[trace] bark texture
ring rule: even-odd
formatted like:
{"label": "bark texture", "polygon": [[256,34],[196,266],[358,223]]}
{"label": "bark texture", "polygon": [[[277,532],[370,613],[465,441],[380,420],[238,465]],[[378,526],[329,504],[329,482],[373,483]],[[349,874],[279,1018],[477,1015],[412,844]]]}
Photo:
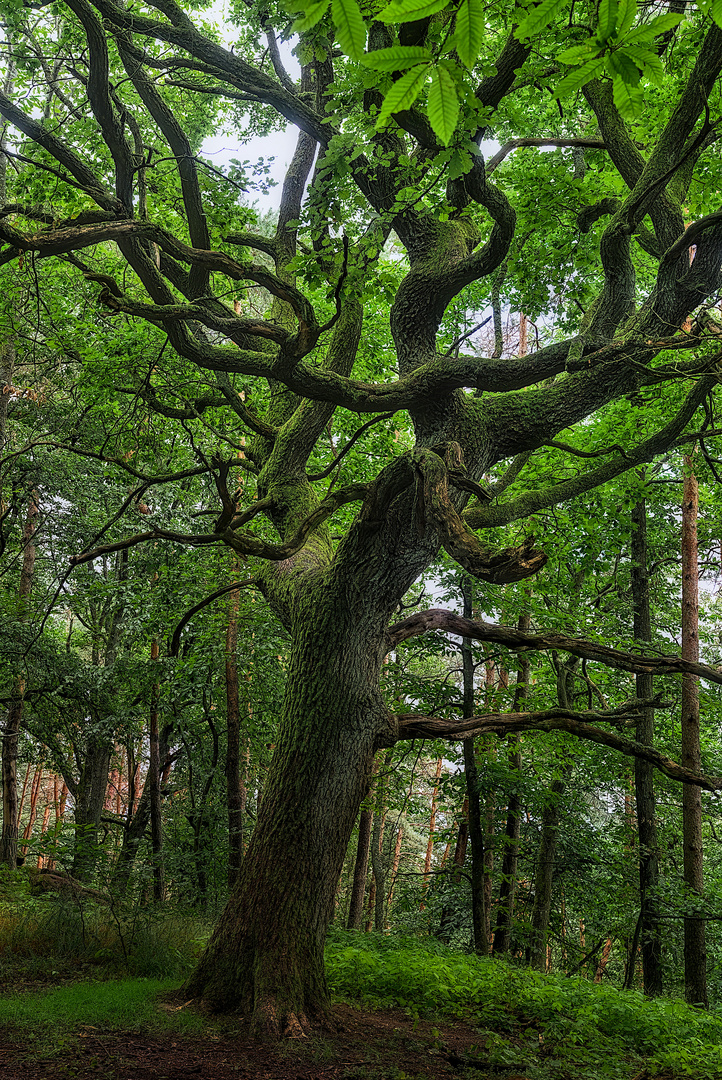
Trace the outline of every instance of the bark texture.
{"label": "bark texture", "polygon": [[[684,461],[685,470],[682,515],[682,657],[693,662],[699,660],[699,635],[698,555],[697,542],[698,486],[691,456],[686,455]],[[692,904],[704,891],[701,789],[688,783],[683,790],[683,839],[684,879],[688,892],[688,904]],[[707,1008],[708,1003],[706,965],[706,941],[705,922],[699,918],[691,917],[684,920],[685,995],[688,1003]],[[697,680],[692,675],[685,675],[682,684],[682,765],[701,772],[699,689]]]}
{"label": "bark texture", "polygon": [[[656,808],[653,778],[654,769],[651,763],[641,758],[635,758],[635,788],[639,854],[640,917],[639,940],[641,944],[644,992],[649,996],[658,996],[663,992],[662,939],[658,917],[659,854],[656,821]],[[635,640],[641,644],[651,644],[652,632],[648,564],[646,502],[642,498],[632,509],[631,578],[633,606],[633,629]],[[654,746],[654,709],[647,708],[642,711],[636,726],[636,741],[644,745]],[[641,673],[636,676],[636,689],[639,700],[651,700],[653,696],[653,675]],[[635,957],[631,957],[631,967],[633,971]]]}
{"label": "bark texture", "polygon": [[[17,866],[18,851],[19,817],[17,770],[19,735],[23,712],[25,689],[25,678],[19,671],[12,681],[11,697],[2,739],[1,763],[2,771],[2,831],[0,835],[0,864],[13,869]],[[16,614],[19,621],[26,620],[35,569],[36,550],[35,537],[39,513],[38,494],[34,489],[30,496],[22,536],[22,561],[16,608]]]}

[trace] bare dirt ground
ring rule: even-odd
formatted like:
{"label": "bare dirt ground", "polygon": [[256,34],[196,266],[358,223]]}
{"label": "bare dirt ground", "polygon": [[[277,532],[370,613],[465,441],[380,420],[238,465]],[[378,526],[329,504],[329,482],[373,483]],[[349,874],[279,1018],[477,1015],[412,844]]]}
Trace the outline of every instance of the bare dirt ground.
{"label": "bare dirt ground", "polygon": [[58,1048],[49,1048],[46,1057],[35,1049],[31,1055],[23,1042],[0,1035],[0,1080],[168,1080],[195,1078],[199,1080],[407,1080],[434,1080],[453,1076],[500,1080],[526,1080],[525,1073],[512,1065],[495,1066],[484,1060],[484,1037],[465,1023],[445,1024],[440,1029],[428,1022],[415,1022],[400,1011],[370,1012],[340,1004],[334,1012],[342,1030],[308,1039],[288,1040],[276,1045],[254,1041],[241,1028],[231,1036],[222,1034],[191,1038],[117,1033],[85,1028]]}

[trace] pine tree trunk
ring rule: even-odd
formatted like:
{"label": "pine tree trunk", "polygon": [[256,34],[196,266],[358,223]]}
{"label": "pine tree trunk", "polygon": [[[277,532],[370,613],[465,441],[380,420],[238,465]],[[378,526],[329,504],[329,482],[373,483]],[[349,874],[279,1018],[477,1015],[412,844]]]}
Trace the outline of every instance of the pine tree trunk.
{"label": "pine tree trunk", "polygon": [[[698,616],[699,612],[697,534],[698,488],[692,469],[691,456],[684,457],[684,487],[682,511],[682,635],[681,654],[684,659],[695,661],[699,660]],[[701,896],[704,888],[701,795],[700,788],[686,783],[683,787],[683,830],[684,880],[692,901],[694,895]],[[686,917],[684,925],[685,995],[688,1002],[706,1008],[708,1004],[706,970],[706,938],[704,920]],[[701,773],[699,698],[698,680],[693,676],[684,675],[682,679],[682,766]]]}
{"label": "pine tree trunk", "polygon": [[[662,946],[656,893],[659,881],[659,858],[656,821],[656,810],[652,764],[640,758],[635,758],[635,788],[638,835],[641,922],[640,933],[642,956],[644,994],[655,997],[662,993]],[[635,641],[649,645],[652,637],[646,529],[646,503],[642,498],[632,509],[631,580],[633,604],[633,630]],[[654,743],[654,709],[644,709],[636,726],[636,741],[651,747]],[[639,673],[636,677],[636,691],[638,699],[649,700],[653,697],[653,675]]]}

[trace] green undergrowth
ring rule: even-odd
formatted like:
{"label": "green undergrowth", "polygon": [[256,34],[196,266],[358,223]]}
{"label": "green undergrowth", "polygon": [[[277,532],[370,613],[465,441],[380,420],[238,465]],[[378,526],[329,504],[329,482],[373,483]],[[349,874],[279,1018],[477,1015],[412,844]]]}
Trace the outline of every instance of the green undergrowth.
{"label": "green undergrowth", "polygon": [[595,984],[581,978],[542,974],[501,961],[460,954],[432,941],[334,932],[325,952],[329,981],[334,995],[375,1008],[401,1007],[422,1019],[441,1020],[455,1016],[471,1022],[480,1032],[479,1055],[496,1067],[508,1063],[523,1064],[529,1077],[569,1076],[626,1080],[648,1070],[647,1076],[663,1075],[698,1080],[722,1080],[722,1015],[700,1012],[675,999],[646,999],[641,993]]}
{"label": "green undergrowth", "polygon": [[177,988],[177,980],[134,979],[126,978],[77,982],[34,993],[16,993],[0,997],[0,1030],[22,1032],[25,1042],[39,1042],[47,1049],[48,1039],[56,1042],[60,1035],[72,1036],[92,1030],[100,1032],[110,1031],[168,1033],[187,1035],[199,1034],[208,1028],[209,1020],[190,1010],[162,1006],[158,997]]}
{"label": "green undergrowth", "polygon": [[0,869],[0,981],[11,985],[28,981],[57,981],[60,977],[97,976],[132,976],[151,979],[182,978],[191,970],[207,940],[210,924],[196,913],[145,904],[138,900],[120,900],[110,892],[97,899],[91,896],[64,896],[53,892],[34,896],[28,874],[23,870],[12,872]]}

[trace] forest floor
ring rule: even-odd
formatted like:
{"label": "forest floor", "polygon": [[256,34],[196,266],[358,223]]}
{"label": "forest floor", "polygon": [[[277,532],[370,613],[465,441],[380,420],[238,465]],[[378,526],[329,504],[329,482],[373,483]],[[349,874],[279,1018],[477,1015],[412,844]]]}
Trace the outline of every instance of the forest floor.
{"label": "forest floor", "polygon": [[[538,1046],[538,1064],[529,1069],[529,1039],[507,1034],[508,1064],[493,1064],[485,1057],[485,1036],[467,1023],[447,1021],[439,1024],[411,1019],[403,1010],[370,1011],[340,1003],[334,1011],[341,1030],[307,1039],[287,1040],[277,1045],[254,1041],[243,1028],[192,1037],[112,1031],[81,1025],[72,1036],[63,1036],[59,1045],[29,1048],[25,1039],[0,1034],[0,1080],[179,1080],[192,1077],[201,1080],[409,1080],[431,1080],[454,1076],[462,1080],[535,1080],[542,1077],[558,1080],[584,1080],[592,1074],[552,1060],[555,1048]],[[629,1080],[673,1080],[673,1073],[657,1073],[630,1067]],[[519,1065],[513,1062],[515,1043],[518,1047]],[[160,1008],[177,1009],[176,1004],[164,1003]]]}

